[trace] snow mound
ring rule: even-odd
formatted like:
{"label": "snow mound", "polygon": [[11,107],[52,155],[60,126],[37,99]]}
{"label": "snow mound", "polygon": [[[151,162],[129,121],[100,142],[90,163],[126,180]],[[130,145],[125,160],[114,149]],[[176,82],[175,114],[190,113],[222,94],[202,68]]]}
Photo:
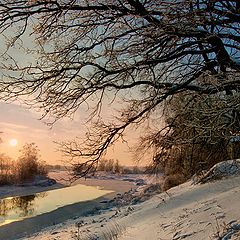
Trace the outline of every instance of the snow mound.
{"label": "snow mound", "polygon": [[231,240],[229,239],[235,240],[239,240],[240,238],[240,224],[235,221],[233,221],[230,223],[222,226],[223,229],[219,229],[219,231],[213,235],[213,240]]}
{"label": "snow mound", "polygon": [[215,180],[221,179],[225,177],[232,176],[240,174],[240,159],[235,159],[237,160],[231,160],[225,161],[218,163],[211,168],[198,182],[199,183],[204,183],[209,182]]}

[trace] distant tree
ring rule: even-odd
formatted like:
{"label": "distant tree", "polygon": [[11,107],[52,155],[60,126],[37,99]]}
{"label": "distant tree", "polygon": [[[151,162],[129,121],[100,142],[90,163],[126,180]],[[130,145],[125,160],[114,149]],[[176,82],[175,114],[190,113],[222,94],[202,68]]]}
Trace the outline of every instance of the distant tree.
{"label": "distant tree", "polygon": [[[27,104],[38,104],[43,112],[43,117],[52,116],[57,120],[65,116],[73,114],[81,105],[87,102],[95,103],[90,115],[93,124],[82,145],[75,141],[62,143],[63,152],[75,159],[85,159],[85,166],[77,169],[84,169],[83,176],[89,169],[96,169],[97,163],[104,155],[109,147],[123,137],[124,131],[131,125],[142,125],[152,116],[161,116],[164,105],[171,97],[183,92],[213,95],[219,98],[230,96],[233,92],[239,94],[240,82],[239,75],[240,65],[239,44],[240,16],[239,0],[180,0],[165,1],[153,0],[106,0],[92,1],[62,0],[56,1],[2,0],[0,4],[0,31],[7,40],[7,50],[4,55],[2,78],[0,82],[0,95],[3,100],[14,99],[27,95]],[[105,98],[111,96],[113,101],[123,97],[124,107],[113,121],[101,121],[101,108]],[[22,43],[25,48],[32,45],[23,42],[29,32],[35,41],[31,49],[26,49],[26,53],[33,53],[36,60],[26,65],[22,62],[17,62],[17,56],[13,56],[11,47],[18,47]],[[232,108],[237,108],[239,103],[235,102]],[[238,132],[235,126],[234,132]]]}
{"label": "distant tree", "polygon": [[0,156],[0,185],[9,184],[13,183],[13,172],[14,166],[13,162],[10,157],[6,155],[1,153]]}
{"label": "distant tree", "polygon": [[140,172],[140,170],[138,166],[134,166],[133,169],[133,174],[139,174]]}
{"label": "distant tree", "polygon": [[108,159],[106,162],[105,167],[105,171],[108,172],[114,172],[114,160],[112,159]]}
{"label": "distant tree", "polygon": [[17,161],[17,173],[19,181],[32,180],[34,176],[39,175],[45,175],[47,174],[46,169],[44,165],[40,160],[39,150],[35,143],[26,143],[20,151],[20,156]]}
{"label": "distant tree", "polygon": [[100,171],[105,171],[106,159],[101,159],[98,164],[97,170]]}
{"label": "distant tree", "polygon": [[104,158],[100,160],[97,168],[97,171],[102,171],[116,173],[120,173],[121,171],[121,167],[119,163],[119,160],[116,160],[116,161],[113,159],[106,159]]}
{"label": "distant tree", "polygon": [[121,173],[121,167],[119,163],[119,162],[118,158],[115,162],[114,169],[114,173],[118,173],[117,174]]}

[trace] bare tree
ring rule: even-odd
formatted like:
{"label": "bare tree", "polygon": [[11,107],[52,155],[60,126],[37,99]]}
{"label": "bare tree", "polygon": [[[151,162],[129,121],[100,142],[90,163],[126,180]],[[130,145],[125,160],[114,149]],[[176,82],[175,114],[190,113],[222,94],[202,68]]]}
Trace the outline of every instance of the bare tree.
{"label": "bare tree", "polygon": [[[75,0],[41,0],[37,1],[23,0],[2,0],[0,6],[0,32],[9,39],[8,50],[5,54],[4,69],[0,85],[2,99],[12,99],[27,95],[32,97],[31,104],[38,104],[43,112],[43,117],[54,116],[56,120],[74,113],[83,103],[95,99],[95,105],[89,117],[94,120],[91,132],[87,134],[83,145],[75,141],[62,143],[63,151],[75,158],[86,158],[83,175],[90,169],[95,168],[98,161],[110,146],[116,142],[130,125],[141,124],[163,105],[164,101],[170,97],[185,91],[202,94],[225,96],[239,92],[240,83],[238,74],[240,69],[239,58],[240,41],[239,34],[240,27],[239,8],[239,1],[183,0],[164,1],[160,0],[99,0],[95,1],[87,0],[83,1]],[[31,49],[26,50],[39,56],[37,61],[33,61],[30,65],[24,66],[11,56],[11,47],[21,43],[29,32],[35,39],[35,46],[37,50]],[[116,96],[123,96],[126,106],[120,113],[113,122],[103,122],[98,119],[104,98],[109,94]]]}
{"label": "bare tree", "polygon": [[26,143],[20,151],[20,155],[16,163],[16,175],[18,175],[18,181],[23,182],[27,180],[32,180],[36,175],[40,175],[44,176],[47,175],[47,171],[45,167],[45,165],[41,160],[40,162],[40,157],[39,150],[35,143]]}
{"label": "bare tree", "polygon": [[150,129],[146,135],[142,137],[140,143],[137,148],[137,154],[141,156],[143,152],[149,151],[153,153],[153,163],[154,167],[160,167],[167,175],[178,174],[182,174],[188,177],[201,170],[210,168],[218,162],[228,159],[240,158],[239,146],[239,142],[233,141],[239,134],[239,117],[236,113],[240,113],[240,94],[234,94],[225,96],[200,94],[196,94],[185,92],[174,96],[172,99],[169,99],[167,104],[168,108],[164,111],[163,118],[165,123],[164,128],[158,129]]}

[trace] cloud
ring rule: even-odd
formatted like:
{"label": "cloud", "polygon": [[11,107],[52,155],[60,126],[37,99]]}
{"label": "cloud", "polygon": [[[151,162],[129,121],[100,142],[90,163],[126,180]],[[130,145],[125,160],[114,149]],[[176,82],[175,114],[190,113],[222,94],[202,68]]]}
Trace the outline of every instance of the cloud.
{"label": "cloud", "polygon": [[0,124],[1,128],[4,127],[2,128],[6,127],[4,128],[19,129],[24,129],[24,130],[28,129],[28,127],[24,125],[11,123],[3,122],[1,120]]}

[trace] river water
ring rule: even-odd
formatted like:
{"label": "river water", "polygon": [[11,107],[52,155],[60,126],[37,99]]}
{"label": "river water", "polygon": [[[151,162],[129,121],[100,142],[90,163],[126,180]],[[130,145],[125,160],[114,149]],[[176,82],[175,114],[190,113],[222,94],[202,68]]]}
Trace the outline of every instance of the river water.
{"label": "river water", "polygon": [[49,191],[39,193],[32,195],[15,197],[11,197],[0,199],[0,226],[2,226],[13,222],[20,221],[24,219],[29,218],[53,211],[59,208],[76,203],[83,202],[96,199],[114,191],[100,189],[99,187],[87,186],[79,184],[77,185],[68,187]]}

